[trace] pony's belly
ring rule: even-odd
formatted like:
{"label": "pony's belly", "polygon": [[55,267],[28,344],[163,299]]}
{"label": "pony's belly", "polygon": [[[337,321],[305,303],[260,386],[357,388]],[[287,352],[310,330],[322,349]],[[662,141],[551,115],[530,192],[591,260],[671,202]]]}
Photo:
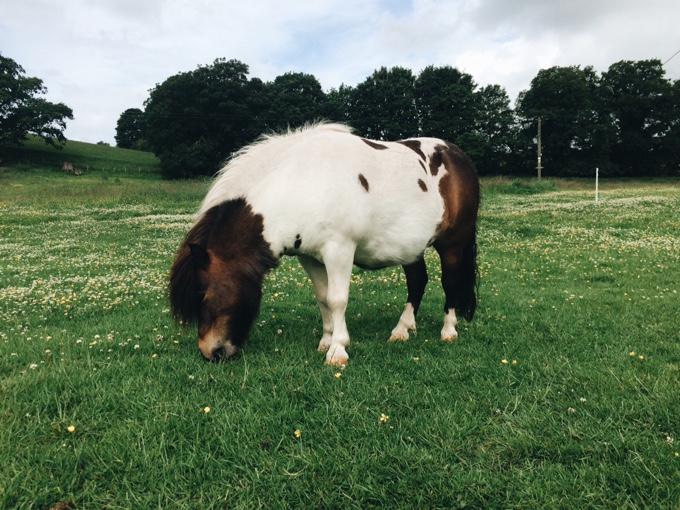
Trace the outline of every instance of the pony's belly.
{"label": "pony's belly", "polygon": [[410,239],[407,244],[397,244],[381,242],[373,240],[365,244],[358,244],[354,258],[354,264],[360,267],[368,269],[378,269],[398,265],[403,265],[412,263],[420,257],[429,244],[430,236],[414,239]]}
{"label": "pony's belly", "polygon": [[393,266],[410,264],[417,260],[422,254],[426,246],[422,247],[424,248],[416,253],[402,254],[403,255],[395,258],[395,254],[390,254],[390,256],[382,257],[368,257],[359,255],[355,256],[353,263],[357,266],[364,269],[380,269]]}

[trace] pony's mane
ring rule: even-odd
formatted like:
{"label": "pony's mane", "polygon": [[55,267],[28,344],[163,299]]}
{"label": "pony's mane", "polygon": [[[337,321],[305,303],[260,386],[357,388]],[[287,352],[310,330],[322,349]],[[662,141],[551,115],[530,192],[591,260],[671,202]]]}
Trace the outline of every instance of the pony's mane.
{"label": "pony's mane", "polygon": [[354,130],[349,126],[338,123],[332,123],[322,121],[314,123],[307,123],[300,127],[293,129],[289,128],[281,132],[276,132],[264,133],[254,142],[238,150],[232,157],[227,160],[227,164],[217,173],[218,177],[229,170],[241,157],[248,156],[257,156],[261,153],[270,149],[279,148],[283,145],[289,146],[293,145],[298,141],[308,136],[328,132],[333,132],[351,134]]}
{"label": "pony's mane", "polygon": [[262,134],[256,142],[244,148],[246,150],[251,147],[260,143],[275,139],[298,137],[315,132],[337,132],[351,134],[354,129],[347,125],[339,123],[333,123],[325,121],[317,121],[319,122],[307,123],[298,128],[288,128],[284,131],[280,132],[273,132]]}
{"label": "pony's mane", "polygon": [[198,212],[199,217],[213,207],[227,200],[244,197],[247,187],[269,173],[272,168],[272,163],[278,161],[281,153],[303,140],[320,134],[332,132],[350,134],[354,131],[347,125],[336,123],[318,122],[305,125],[296,129],[289,129],[281,133],[275,133],[263,134],[254,142],[242,148],[229,158],[226,163],[216,175],[215,179]]}
{"label": "pony's mane", "polygon": [[200,295],[201,291],[197,274],[197,263],[190,249],[190,244],[206,245],[219,209],[213,208],[204,214],[187,233],[179,248],[170,270],[169,287],[169,299],[173,316],[176,320],[180,320],[185,324],[194,322],[198,317],[200,310]]}

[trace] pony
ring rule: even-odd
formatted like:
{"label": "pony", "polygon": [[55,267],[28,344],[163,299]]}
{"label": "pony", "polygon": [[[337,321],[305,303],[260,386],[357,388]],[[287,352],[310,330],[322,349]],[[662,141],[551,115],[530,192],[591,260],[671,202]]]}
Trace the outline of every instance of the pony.
{"label": "pony", "polygon": [[231,357],[242,348],[259,310],[264,275],[276,266],[281,256],[296,256],[310,277],[323,322],[323,333],[318,345],[329,365],[345,365],[350,339],[345,318],[353,264],[369,270],[402,264],[406,278],[408,299],[389,340],[406,340],[416,328],[416,317],[428,278],[423,252],[433,245],[441,260],[441,282],[445,295],[442,340],[456,339],[458,315],[472,321],[476,305],[477,264],[476,223],[479,205],[479,181],[475,165],[459,147],[437,138],[411,138],[395,142],[375,141],[355,135],[348,125],[321,123],[280,134],[267,135],[236,153],[216,176],[197,213],[196,220],[181,243],[169,272],[169,298],[174,318],[185,324],[198,323],[198,348],[205,359],[215,361]]}

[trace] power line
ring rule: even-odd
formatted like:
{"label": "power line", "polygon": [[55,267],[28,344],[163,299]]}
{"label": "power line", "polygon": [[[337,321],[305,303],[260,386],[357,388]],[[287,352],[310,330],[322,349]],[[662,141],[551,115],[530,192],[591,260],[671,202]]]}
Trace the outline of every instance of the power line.
{"label": "power line", "polygon": [[679,50],[674,54],[665,62],[661,65],[665,65],[666,64],[676,56],[679,54],[680,54],[680,50]]}

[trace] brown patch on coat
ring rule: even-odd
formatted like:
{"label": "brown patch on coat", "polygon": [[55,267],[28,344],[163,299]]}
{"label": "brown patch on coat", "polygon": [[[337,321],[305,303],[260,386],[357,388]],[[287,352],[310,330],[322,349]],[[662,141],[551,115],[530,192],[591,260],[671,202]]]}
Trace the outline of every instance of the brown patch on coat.
{"label": "brown patch on coat", "polygon": [[421,160],[419,160],[419,163],[425,173],[427,173],[427,170],[423,161]]}
{"label": "brown patch on coat", "polygon": [[446,232],[456,232],[455,237],[467,238],[474,229],[480,199],[479,194],[479,181],[476,169],[472,161],[460,148],[452,144],[436,146],[435,152],[430,159],[431,172],[436,168],[435,176],[441,164],[443,165],[445,173],[439,181],[439,192],[443,199],[444,211],[436,236],[440,236]]}
{"label": "brown patch on coat", "polygon": [[441,160],[442,164],[439,191],[442,197],[444,209],[441,222],[437,229],[433,245],[440,257],[442,270],[441,282],[446,297],[444,309],[446,314],[454,308],[457,315],[469,321],[473,318],[476,306],[477,265],[476,222],[479,204],[479,181],[474,163],[456,146],[451,144],[438,146],[431,159]]}
{"label": "brown patch on coat", "polygon": [[402,140],[397,142],[407,147],[415,152],[423,160],[427,159],[421,148],[421,142],[418,140]]}
{"label": "brown patch on coat", "polygon": [[388,146],[369,140],[365,138],[361,138],[362,141],[372,148],[378,150],[383,150],[388,149]]}
{"label": "brown patch on coat", "polygon": [[426,184],[422,179],[418,179],[418,184],[421,189],[423,192],[427,192],[428,189]]}
{"label": "brown patch on coat", "polygon": [[359,174],[358,177],[360,183],[367,193],[368,191],[369,193],[369,184],[367,180],[363,175],[364,174]]}
{"label": "brown patch on coat", "polygon": [[431,155],[429,163],[430,172],[432,176],[437,176],[439,171],[440,166],[444,163],[444,154],[448,149],[448,147],[444,145],[437,145],[435,148],[435,152]]}

